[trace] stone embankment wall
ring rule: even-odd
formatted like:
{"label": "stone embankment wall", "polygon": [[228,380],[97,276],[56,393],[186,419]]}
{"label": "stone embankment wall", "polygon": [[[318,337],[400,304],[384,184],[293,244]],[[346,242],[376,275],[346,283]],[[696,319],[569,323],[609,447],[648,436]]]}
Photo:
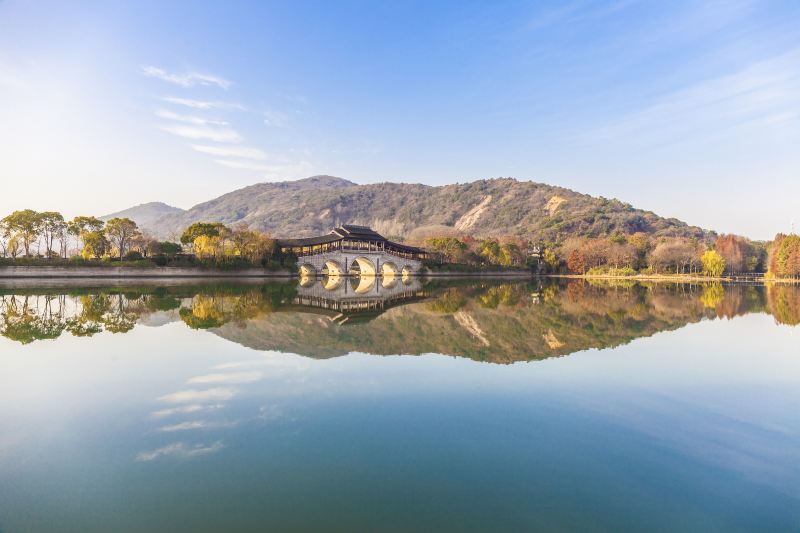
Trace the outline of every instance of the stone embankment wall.
{"label": "stone embankment wall", "polygon": [[254,269],[232,270],[228,271],[196,268],[158,267],[139,268],[135,267],[82,267],[15,266],[11,267],[0,267],[0,278],[12,279],[45,278],[250,278],[291,277],[294,273],[287,270],[277,271],[270,271],[262,269]]}

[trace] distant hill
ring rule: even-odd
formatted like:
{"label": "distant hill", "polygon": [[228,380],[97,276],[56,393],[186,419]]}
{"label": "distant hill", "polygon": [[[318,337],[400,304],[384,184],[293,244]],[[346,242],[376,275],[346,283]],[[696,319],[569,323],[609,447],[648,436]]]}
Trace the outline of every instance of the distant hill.
{"label": "distant hill", "polygon": [[[257,184],[234,191],[184,211],[166,206],[169,210],[159,218],[150,217],[140,224],[162,237],[174,237],[190,224],[199,221],[218,221],[230,225],[244,223],[279,237],[308,236],[326,233],[339,224],[348,223],[369,225],[386,236],[412,238],[431,233],[460,233],[481,236],[513,235],[527,239],[555,241],[572,236],[601,236],[621,232],[629,234],[640,231],[655,235],[707,237],[708,232],[673,218],[665,218],[614,199],[597,198],[560,187],[509,178],[488,179],[461,184],[434,186],[420,184],[386,183],[359,185],[345,179],[329,176],[316,176],[296,181]],[[156,216],[158,210],[146,211]]]}
{"label": "distant hill", "polygon": [[99,217],[103,220],[107,221],[113,218],[129,218],[137,223],[138,226],[151,233],[157,234],[160,233],[160,228],[157,222],[168,215],[178,215],[185,212],[183,209],[171,206],[161,202],[149,202],[132,207],[125,210]]}

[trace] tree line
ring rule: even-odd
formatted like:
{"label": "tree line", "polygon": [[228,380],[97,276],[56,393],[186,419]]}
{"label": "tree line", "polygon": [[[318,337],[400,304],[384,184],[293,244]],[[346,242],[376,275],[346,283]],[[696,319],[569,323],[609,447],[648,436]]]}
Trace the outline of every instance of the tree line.
{"label": "tree line", "polygon": [[128,218],[115,218],[105,221],[93,216],[77,216],[69,221],[59,212],[42,212],[26,209],[14,212],[0,220],[0,258],[13,260],[32,259],[67,259],[89,261],[100,260],[133,261],[150,260],[158,265],[163,265],[197,260],[214,265],[266,265],[276,259],[274,240],[267,234],[241,225],[230,228],[221,223],[195,223],[184,231],[179,242],[161,241],[141,230],[135,222]]}
{"label": "tree line", "polygon": [[472,265],[531,266],[548,273],[631,275],[638,273],[651,274],[681,274],[717,277],[727,274],[750,273],[764,273],[771,278],[800,277],[800,236],[779,234],[772,242],[754,241],[738,235],[720,235],[714,239],[704,240],[694,237],[654,237],[642,232],[630,234],[616,233],[604,238],[572,237],[557,243],[534,243],[517,238],[483,239],[460,235],[429,236],[421,244],[438,255],[439,261]]}

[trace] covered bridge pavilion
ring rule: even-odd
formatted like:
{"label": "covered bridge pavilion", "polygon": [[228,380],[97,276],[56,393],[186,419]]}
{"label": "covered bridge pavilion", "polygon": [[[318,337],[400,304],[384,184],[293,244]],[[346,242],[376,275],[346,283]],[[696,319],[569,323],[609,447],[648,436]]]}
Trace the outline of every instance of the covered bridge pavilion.
{"label": "covered bridge pavilion", "polygon": [[356,251],[385,253],[406,259],[420,261],[427,259],[428,255],[424,249],[390,241],[370,228],[365,226],[347,224],[336,228],[326,235],[315,237],[292,239],[277,239],[276,244],[282,254],[293,254],[299,257],[339,251]]}

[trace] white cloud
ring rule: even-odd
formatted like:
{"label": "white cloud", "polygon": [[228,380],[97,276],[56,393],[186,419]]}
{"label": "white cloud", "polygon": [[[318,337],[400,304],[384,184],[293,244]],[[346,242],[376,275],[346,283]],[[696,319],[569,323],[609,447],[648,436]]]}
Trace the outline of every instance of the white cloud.
{"label": "white cloud", "polygon": [[192,446],[188,446],[181,442],[174,443],[151,451],[142,452],[137,455],[136,460],[142,462],[151,461],[163,457],[191,458],[211,454],[217,452],[225,447],[220,440],[209,445],[200,444]]}
{"label": "white cloud", "polygon": [[234,389],[224,388],[213,388],[203,390],[191,389],[180,391],[163,396],[159,400],[170,403],[194,403],[208,401],[225,401],[231,399],[235,394]]}
{"label": "white cloud", "polygon": [[177,414],[182,414],[193,413],[205,410],[223,408],[222,404],[205,405],[201,404],[192,404],[155,411],[150,416],[161,418]]}
{"label": "white cloud", "polygon": [[252,372],[224,373],[217,373],[198,376],[192,378],[188,380],[188,383],[193,384],[227,384],[250,383],[260,380],[262,376],[261,372],[254,371]]}
{"label": "white cloud", "polygon": [[156,117],[194,125],[204,125],[223,126],[227,126],[229,123],[225,121],[189,115],[185,115],[162,109],[160,109],[155,112]]}
{"label": "white cloud", "polygon": [[162,98],[163,101],[196,109],[202,109],[206,110],[211,109],[223,109],[238,110],[242,111],[246,109],[243,105],[237,103],[231,102],[209,101],[178,97],[171,96],[167,96]]}
{"label": "white cloud", "polygon": [[264,123],[267,125],[277,127],[281,127],[285,126],[288,120],[288,116],[284,113],[277,111],[265,111],[264,114]]}
{"label": "white cloud", "polygon": [[223,89],[227,89],[232,85],[230,81],[218,76],[194,72],[179,74],[169,73],[160,68],[152,66],[144,66],[141,68],[143,75],[155,78],[184,87],[191,87],[196,85],[211,86],[217,86]]}
{"label": "white cloud", "polygon": [[198,420],[196,421],[189,421],[161,427],[159,430],[163,432],[173,432],[200,429],[213,429],[234,427],[237,423],[233,422],[211,422],[203,420]]}
{"label": "white cloud", "polygon": [[248,161],[243,161],[224,159],[215,159],[214,162],[221,165],[225,166],[229,168],[238,169],[249,170],[266,171],[272,168],[268,165],[261,164]]}
{"label": "white cloud", "polygon": [[736,134],[748,130],[759,136],[774,134],[780,135],[783,130],[774,126],[781,125],[784,129],[791,124],[797,126],[796,111],[800,106],[800,49],[790,53],[751,64],[737,72],[710,78],[676,91],[664,95],[649,105],[593,131],[589,135],[592,140],[605,140],[615,142],[625,142],[627,148],[631,144],[656,146],[674,143],[693,143]]}
{"label": "white cloud", "polygon": [[255,148],[240,146],[218,146],[196,145],[192,145],[192,148],[196,151],[211,155],[225,157],[233,157],[260,160],[265,159],[267,154],[259,149]]}
{"label": "white cloud", "polygon": [[307,161],[300,161],[296,162],[289,162],[278,164],[269,165],[265,170],[267,179],[288,179],[308,177],[309,175],[313,174],[313,165]]}
{"label": "white cloud", "polygon": [[198,140],[209,140],[224,143],[233,143],[240,142],[242,139],[238,132],[230,128],[216,128],[204,126],[172,125],[163,125],[159,128],[169,133],[186,138]]}

